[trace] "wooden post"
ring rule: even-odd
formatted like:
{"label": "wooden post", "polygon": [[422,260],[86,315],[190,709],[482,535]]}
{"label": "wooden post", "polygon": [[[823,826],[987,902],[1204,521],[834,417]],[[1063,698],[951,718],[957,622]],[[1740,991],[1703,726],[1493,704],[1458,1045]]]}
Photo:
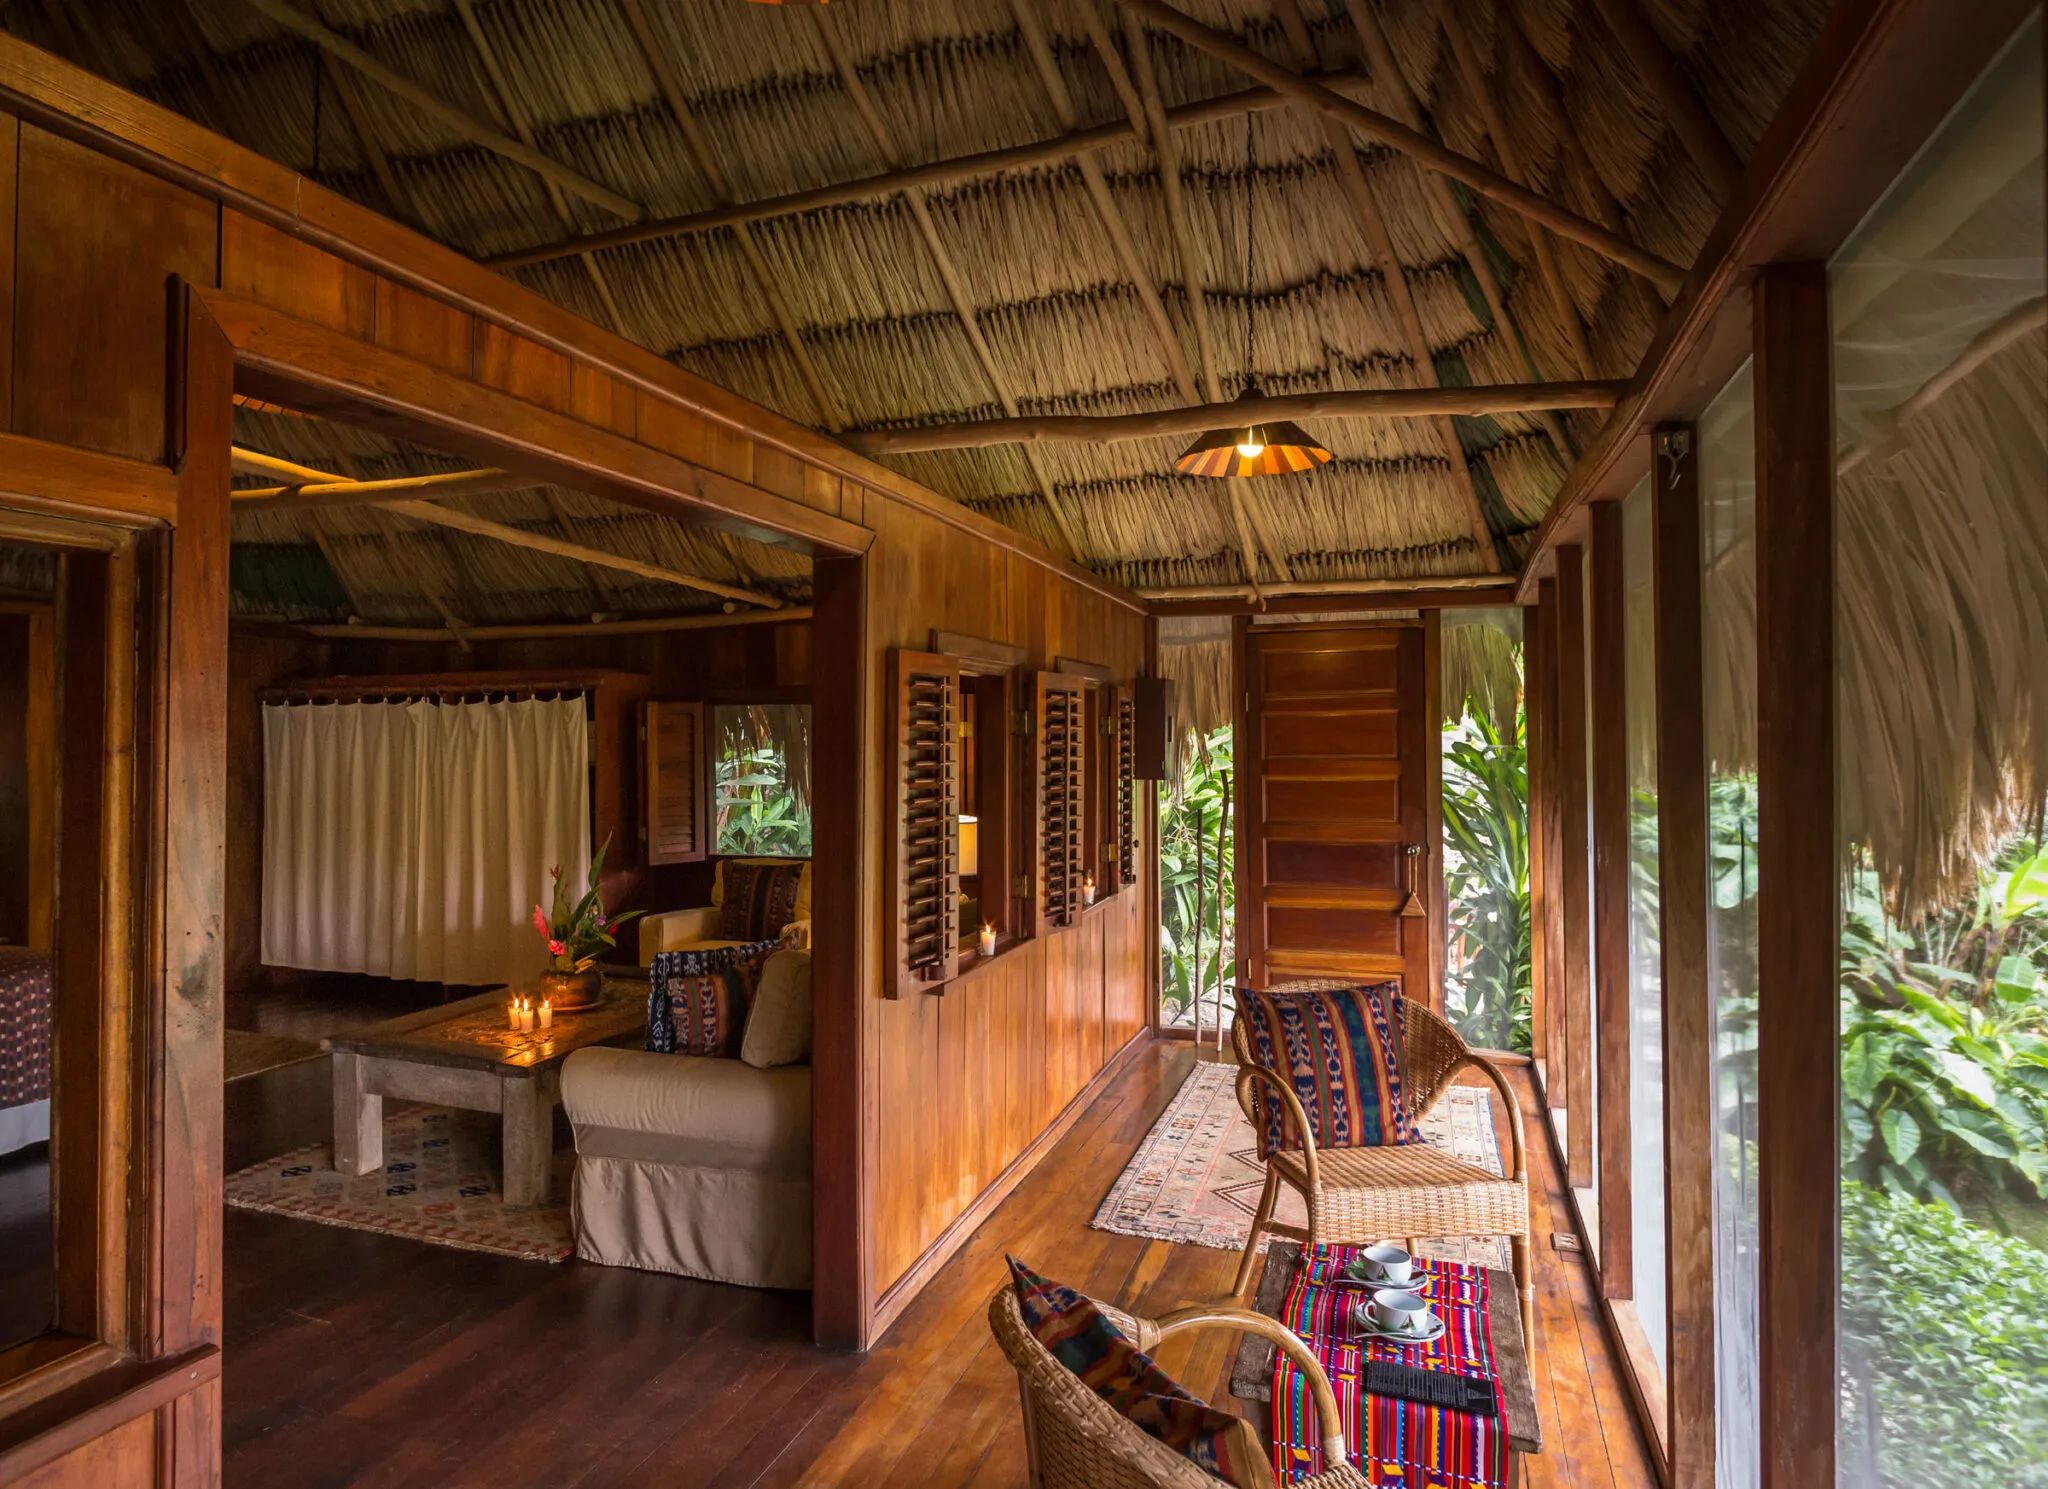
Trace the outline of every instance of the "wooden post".
{"label": "wooden post", "polygon": [[1546,911],[1552,887],[1547,875],[1545,855],[1547,842],[1544,818],[1548,739],[1545,727],[1546,707],[1544,611],[1536,604],[1522,607],[1525,642],[1523,696],[1525,740],[1529,909],[1531,960],[1530,1048],[1539,1076],[1548,1079],[1545,1031],[1549,940]]}
{"label": "wooden post", "polygon": [[1423,704],[1425,721],[1424,786],[1424,854],[1417,874],[1427,916],[1429,971],[1429,1006],[1440,1015],[1444,1012],[1448,929],[1444,860],[1442,729],[1444,709],[1441,650],[1441,609],[1423,610]]}
{"label": "wooden post", "polygon": [[1839,1234],[1839,895],[1835,801],[1834,550],[1834,433],[1827,276],[1823,263],[1769,266],[1757,278],[1754,304],[1756,447],[1758,870],[1758,1071],[1761,1377],[1759,1394],[1763,1489],[1801,1489],[1835,1481],[1837,1251]]}
{"label": "wooden post", "polygon": [[1545,1020],[1536,1037],[1546,1063],[1545,1105],[1548,1111],[1564,1110],[1568,1102],[1570,1077],[1565,1052],[1566,969],[1563,884],[1563,803],[1559,749],[1559,599],[1556,579],[1544,579],[1538,584],[1538,606],[1542,638],[1542,671],[1538,687],[1538,702],[1543,718],[1542,818],[1545,943]]}
{"label": "wooden post", "polygon": [[1592,986],[1590,977],[1589,830],[1589,793],[1587,751],[1585,578],[1583,549],[1574,543],[1557,549],[1557,767],[1564,1001],[1562,1062],[1566,1070],[1568,1183],[1575,1188],[1589,1188],[1594,1181],[1593,1104],[1598,1098],[1593,1082]]}
{"label": "wooden post", "polygon": [[1630,1022],[1629,971],[1630,793],[1628,780],[1625,601],[1620,502],[1596,503],[1591,510],[1592,566],[1590,580],[1592,665],[1589,681],[1592,714],[1591,775],[1592,905],[1596,1024],[1593,1034],[1598,1098],[1599,1280],[1602,1297],[1621,1299],[1634,1297],[1629,1045]]}
{"label": "wooden post", "polygon": [[1671,1489],[1714,1489],[1716,1425],[1714,1270],[1712,1236],[1716,1126],[1713,989],[1709,979],[1707,782],[1702,682],[1701,539],[1696,435],[1690,424],[1660,427],[1654,435],[1653,464],[1658,765],[1659,897],[1665,1103],[1668,1445]]}

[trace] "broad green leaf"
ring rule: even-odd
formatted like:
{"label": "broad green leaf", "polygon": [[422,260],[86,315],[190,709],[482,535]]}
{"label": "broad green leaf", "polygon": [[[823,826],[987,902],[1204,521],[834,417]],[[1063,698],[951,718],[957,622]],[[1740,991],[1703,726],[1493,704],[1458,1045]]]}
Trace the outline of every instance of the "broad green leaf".
{"label": "broad green leaf", "polygon": [[1896,1107],[1885,1111],[1878,1120],[1887,1152],[1895,1163],[1905,1165],[1918,1150],[1921,1135],[1919,1125],[1910,1113]]}
{"label": "broad green leaf", "polygon": [[1952,1051],[1942,1051],[1937,1058],[1942,1072],[1953,1085],[1988,1107],[1994,1104],[1997,1093],[1991,1074],[1982,1066],[1965,1055]]}

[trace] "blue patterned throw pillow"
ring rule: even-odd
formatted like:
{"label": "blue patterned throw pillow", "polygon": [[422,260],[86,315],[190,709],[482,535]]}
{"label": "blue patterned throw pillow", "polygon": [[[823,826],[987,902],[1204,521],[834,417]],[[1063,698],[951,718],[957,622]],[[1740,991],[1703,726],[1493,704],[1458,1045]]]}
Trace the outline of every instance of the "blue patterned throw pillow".
{"label": "blue patterned throw pillow", "polygon": [[722,948],[657,953],[650,969],[650,988],[646,1048],[653,1052],[731,1058],[738,1053],[750,1004],[765,961],[780,945],[772,940]]}

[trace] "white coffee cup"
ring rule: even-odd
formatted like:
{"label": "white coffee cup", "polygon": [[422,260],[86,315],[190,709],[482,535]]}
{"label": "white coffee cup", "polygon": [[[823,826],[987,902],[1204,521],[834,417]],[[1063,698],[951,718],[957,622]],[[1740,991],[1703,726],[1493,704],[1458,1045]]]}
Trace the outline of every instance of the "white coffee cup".
{"label": "white coffee cup", "polygon": [[1371,1319],[1376,1326],[1387,1332],[1414,1335],[1425,1331],[1429,1317],[1429,1307],[1421,1297],[1411,1292],[1383,1292],[1374,1296],[1370,1305]]}
{"label": "white coffee cup", "polygon": [[1412,1257],[1403,1248],[1389,1243],[1368,1248],[1363,1253],[1368,1277],[1372,1280],[1406,1285],[1412,1275]]}

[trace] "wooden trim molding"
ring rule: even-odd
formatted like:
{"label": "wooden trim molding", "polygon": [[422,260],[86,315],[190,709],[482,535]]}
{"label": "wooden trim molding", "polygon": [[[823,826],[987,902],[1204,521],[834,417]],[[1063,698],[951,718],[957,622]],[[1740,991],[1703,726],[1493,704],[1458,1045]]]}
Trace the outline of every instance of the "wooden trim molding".
{"label": "wooden trim molding", "polygon": [[170,467],[0,432],[0,500],[42,512],[128,527],[170,525],[177,515],[176,476]]}
{"label": "wooden trim molding", "polygon": [[1026,648],[956,631],[933,628],[928,650],[951,657],[963,664],[963,670],[980,673],[1008,673],[1023,668],[1028,660]]}
{"label": "wooden trim molding", "polygon": [[1758,1099],[1760,1418],[1762,1489],[1803,1489],[1836,1481],[1836,1311],[1839,1294],[1839,871],[1836,830],[1834,487],[1833,384],[1826,266],[1814,262],[1770,266],[1758,275],[1755,326],[1758,864]]}
{"label": "wooden trim molding", "polygon": [[[177,1403],[218,1383],[221,1366],[220,1349],[208,1343],[162,1361],[122,1361],[67,1390],[47,1398],[38,1408],[8,1421],[0,1432],[0,1483],[13,1483],[128,1422]],[[201,1482],[188,1461],[188,1476],[162,1478],[159,1482]]]}
{"label": "wooden trim molding", "polygon": [[1714,995],[1709,977],[1707,772],[1704,717],[1701,524],[1697,440],[1693,425],[1661,425],[1654,436],[1654,506],[1660,943],[1664,1054],[1669,1441],[1671,1489],[1714,1489],[1716,1442],[1715,1320],[1712,1194],[1718,1120],[1713,1061]]}

